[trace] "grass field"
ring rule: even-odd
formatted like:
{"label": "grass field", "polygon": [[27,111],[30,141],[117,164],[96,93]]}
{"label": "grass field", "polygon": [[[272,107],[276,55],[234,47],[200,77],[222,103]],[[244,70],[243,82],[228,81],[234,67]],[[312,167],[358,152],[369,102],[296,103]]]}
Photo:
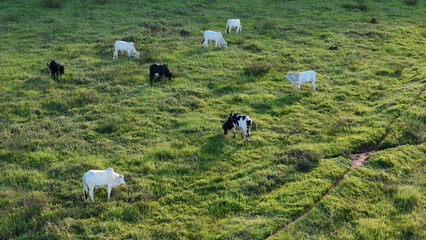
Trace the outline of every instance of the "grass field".
{"label": "grass field", "polygon": [[[397,118],[378,151],[369,157],[366,166],[355,170],[310,213],[274,237],[278,238],[347,239],[425,239],[425,133],[426,113],[424,93],[410,106],[419,92],[425,89],[426,8],[424,0],[309,1],[228,1],[216,0],[194,1],[38,0],[18,1],[2,0],[0,11],[0,239],[264,239],[281,225],[297,217],[314,203],[349,167],[352,154],[373,148],[381,139],[390,123]],[[105,187],[95,191],[95,203],[84,202],[81,176],[90,169],[104,169],[108,167],[125,175],[126,185],[112,189],[111,200],[107,200]],[[221,126],[232,111],[250,116],[254,123],[249,142],[224,134]],[[241,18],[243,33],[223,34],[229,48],[202,48],[202,32],[207,29],[224,32],[228,18]],[[285,77],[286,72],[317,71],[317,91],[313,92],[310,84],[302,86],[299,94]],[[128,59],[122,53],[117,61],[112,59],[114,40],[134,41],[141,57]],[[167,63],[175,78],[171,81],[161,80],[149,86],[149,66],[153,63]],[[59,83],[52,80],[45,64],[54,59],[66,67]],[[327,50],[331,46],[339,46],[337,51]],[[373,16],[379,24],[368,23]],[[159,32],[150,32],[155,25]]]}

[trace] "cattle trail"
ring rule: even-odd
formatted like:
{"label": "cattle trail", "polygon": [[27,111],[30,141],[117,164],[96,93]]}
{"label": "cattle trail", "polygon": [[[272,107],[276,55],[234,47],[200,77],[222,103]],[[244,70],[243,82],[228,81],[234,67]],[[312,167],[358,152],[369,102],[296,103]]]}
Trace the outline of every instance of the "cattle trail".
{"label": "cattle trail", "polygon": [[317,206],[321,201],[325,197],[343,181],[346,175],[356,168],[363,165],[369,155],[378,151],[378,149],[381,144],[386,138],[392,126],[395,122],[401,115],[404,112],[410,107],[414,105],[422,94],[426,89],[426,85],[416,96],[410,104],[407,109],[401,112],[390,122],[385,131],[385,132],[372,150],[366,150],[363,152],[355,155],[351,160],[351,166],[338,180],[333,183],[331,187],[324,192],[319,199],[315,201],[313,205],[302,212],[297,218],[293,219],[286,223],[280,226],[268,236],[264,239],[267,239],[277,234],[304,216]]}

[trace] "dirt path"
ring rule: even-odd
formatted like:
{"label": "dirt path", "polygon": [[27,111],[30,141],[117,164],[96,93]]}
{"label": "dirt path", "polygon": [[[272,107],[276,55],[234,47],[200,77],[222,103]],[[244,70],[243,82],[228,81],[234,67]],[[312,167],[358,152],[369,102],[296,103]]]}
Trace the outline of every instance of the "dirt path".
{"label": "dirt path", "polygon": [[[280,226],[265,239],[272,237],[304,216],[317,206],[324,197],[325,197],[343,181],[346,175],[356,168],[363,165],[369,155],[378,151],[378,149],[381,144],[387,136],[392,126],[397,119],[401,116],[402,112],[400,112],[389,124],[386,129],[383,135],[372,150],[366,150],[363,152],[355,155],[351,160],[351,165],[349,169],[335,182],[332,185],[327,191],[323,193],[321,197],[317,200],[315,202],[312,206],[308,208],[304,211],[296,218],[291,220],[285,224]],[[407,109],[416,103],[416,102],[425,90],[426,88],[423,88],[416,96],[414,100],[412,101]]]}
{"label": "dirt path", "polygon": [[304,211],[296,218],[283,225],[282,225],[277,229],[269,236],[267,238],[271,237],[284,229],[304,216],[308,213],[319,204],[322,199],[329,194],[331,190],[335,189],[344,179],[347,174],[356,168],[363,165],[363,164],[368,156],[373,153],[377,151],[375,150],[371,150],[373,151],[369,151],[355,155],[351,160],[351,165],[349,169],[343,174],[343,176],[333,183],[331,187],[325,192],[323,194],[313,205]]}

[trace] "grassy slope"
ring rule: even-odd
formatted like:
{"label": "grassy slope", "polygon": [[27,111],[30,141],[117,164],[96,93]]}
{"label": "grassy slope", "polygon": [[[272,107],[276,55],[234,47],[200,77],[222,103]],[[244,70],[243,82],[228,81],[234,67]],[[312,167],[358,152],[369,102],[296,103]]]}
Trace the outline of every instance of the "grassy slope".
{"label": "grassy slope", "polygon": [[425,227],[426,212],[424,208],[426,203],[425,192],[425,184],[426,144],[416,145],[407,145],[385,150],[371,155],[365,167],[357,169],[346,177],[345,181],[330,195],[323,200],[318,207],[291,226],[271,239],[393,239],[424,239],[426,235]]}
{"label": "grassy slope", "polygon": [[[231,5],[224,1],[155,1],[110,1],[104,5],[69,0],[59,9],[49,9],[38,1],[4,1],[0,10],[0,92],[0,164],[1,168],[0,237],[77,237],[112,236],[147,238],[263,238],[279,225],[295,217],[318,198],[349,167],[348,154],[365,145],[373,146],[383,133],[388,123],[400,112],[404,110],[424,85],[424,5],[409,7],[398,1],[367,1],[368,10],[361,11],[355,7],[343,8],[341,1],[287,1],[279,3],[272,1],[235,1]],[[100,189],[95,193],[96,204],[83,203],[81,177],[88,169],[101,169],[112,166],[117,172],[125,174],[127,185],[113,190],[111,202],[106,202],[106,189]],[[231,111],[244,112],[254,120],[253,136],[247,146],[242,140],[224,136],[220,125]],[[224,31],[226,18],[240,17],[244,27],[242,35],[224,35],[230,46],[226,49],[202,49],[202,31],[207,29]],[[286,71],[301,71],[313,68],[318,74],[317,92],[311,93],[309,85],[304,85],[299,95],[284,77]],[[295,148],[325,156],[318,165],[308,172],[298,171],[288,153]],[[167,62],[177,77],[173,81],[148,84],[148,66],[154,62]],[[117,39],[133,41],[142,58],[112,60],[113,42]],[[63,84],[53,83],[45,66],[54,57],[67,68]],[[252,62],[272,67],[266,75],[246,76],[244,71]],[[367,22],[374,15],[380,22],[373,26]],[[163,30],[152,34],[149,28],[154,25]],[[338,51],[327,51],[331,45],[341,46]],[[386,147],[408,143],[391,141]]]}

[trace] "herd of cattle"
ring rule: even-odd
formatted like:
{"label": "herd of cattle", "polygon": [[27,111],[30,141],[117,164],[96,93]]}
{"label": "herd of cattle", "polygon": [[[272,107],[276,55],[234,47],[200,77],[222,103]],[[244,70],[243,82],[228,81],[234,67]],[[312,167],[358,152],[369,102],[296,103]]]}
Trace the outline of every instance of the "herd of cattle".
{"label": "herd of cattle", "polygon": [[[94,190],[105,185],[107,188],[108,199],[110,199],[111,188],[124,184],[124,175],[115,173],[111,167],[105,170],[90,170],[83,175],[83,194],[86,201],[87,197],[88,192],[93,203],[94,201],[93,196]],[[250,130],[253,124],[251,119],[247,116],[236,113],[231,113],[226,121],[222,126],[225,135],[231,130],[233,130],[235,139],[236,129],[240,132],[242,139],[245,137],[246,144],[248,141],[248,137],[250,137]],[[288,72],[285,77],[287,79],[295,86],[299,93],[301,84],[310,82],[312,83],[313,91],[315,91],[315,85],[316,73],[313,71],[305,71],[307,72],[295,73]],[[133,42],[128,42],[117,40],[114,44],[114,50],[113,59],[118,58],[118,51],[125,52],[128,57],[139,57],[140,55],[136,50]],[[222,33],[209,30],[203,32],[204,40],[203,42],[204,48],[208,48],[209,41],[215,41],[215,48],[222,46],[227,48],[227,43],[224,39]],[[171,79],[172,75],[168,68],[168,64],[152,64],[150,67],[150,85],[155,77],[157,79],[163,76],[167,79]],[[50,70],[53,79],[59,80],[59,75],[64,73],[64,66],[60,65],[56,60],[54,60],[47,64]],[[241,32],[242,30],[240,19],[229,19],[226,24],[226,33],[231,33],[231,29],[235,28],[237,33]]]}

